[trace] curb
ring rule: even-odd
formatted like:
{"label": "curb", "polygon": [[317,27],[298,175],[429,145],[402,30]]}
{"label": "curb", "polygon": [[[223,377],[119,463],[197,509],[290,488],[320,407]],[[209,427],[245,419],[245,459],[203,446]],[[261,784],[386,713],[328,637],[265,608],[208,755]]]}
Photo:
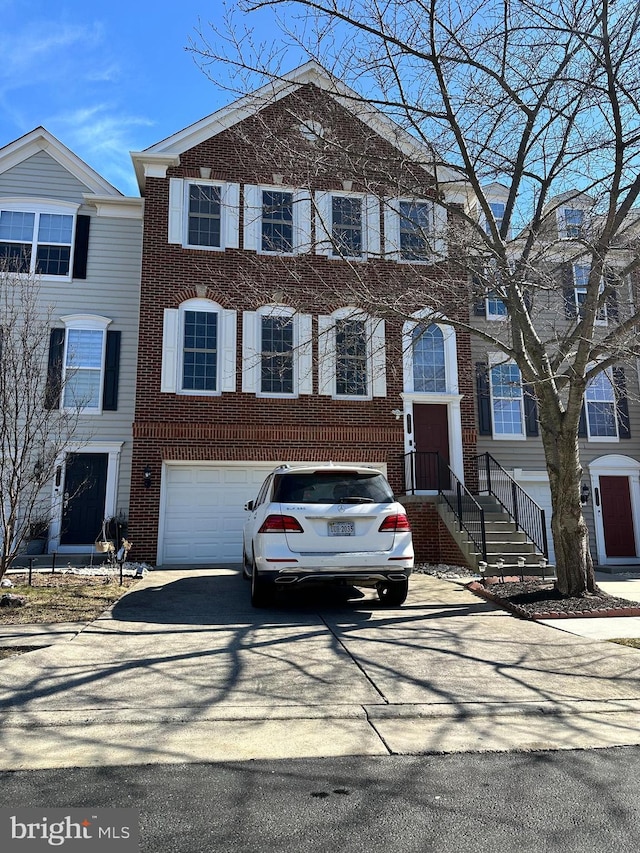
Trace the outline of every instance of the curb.
{"label": "curb", "polygon": [[465,586],[476,595],[521,618],[533,621],[558,619],[626,617],[640,617],[640,606],[632,606],[621,608],[602,608],[594,610],[566,611],[550,611],[531,614],[527,610],[492,593],[477,581],[473,581]]}

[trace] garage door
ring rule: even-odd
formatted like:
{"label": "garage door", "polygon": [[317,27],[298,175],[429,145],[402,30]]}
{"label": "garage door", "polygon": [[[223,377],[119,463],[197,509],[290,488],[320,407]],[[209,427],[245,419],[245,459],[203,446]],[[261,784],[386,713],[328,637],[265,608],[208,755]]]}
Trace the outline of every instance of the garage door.
{"label": "garage door", "polygon": [[183,564],[200,565],[229,562],[239,563],[242,559],[242,529],[247,515],[243,504],[255,497],[267,474],[277,466],[276,462],[262,465],[165,465],[163,472],[163,509],[160,523],[158,564]]}
{"label": "garage door", "polygon": [[555,558],[553,540],[551,529],[551,519],[552,513],[550,487],[548,479],[540,477],[534,479],[533,475],[525,472],[520,472],[516,470],[513,476],[523,489],[545,512],[545,516],[550,563],[555,564]]}

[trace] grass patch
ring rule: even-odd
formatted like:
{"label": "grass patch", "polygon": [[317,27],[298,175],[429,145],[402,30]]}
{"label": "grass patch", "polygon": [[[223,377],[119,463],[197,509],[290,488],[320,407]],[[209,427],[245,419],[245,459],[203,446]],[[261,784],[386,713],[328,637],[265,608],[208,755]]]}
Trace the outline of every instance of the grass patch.
{"label": "grass patch", "polygon": [[617,638],[609,640],[611,642],[619,644],[633,648],[640,649],[640,638]]}
{"label": "grass patch", "polygon": [[118,577],[112,578],[65,574],[33,573],[32,586],[28,585],[26,576],[16,575],[9,576],[15,586],[1,591],[27,597],[26,605],[19,607],[0,607],[0,625],[14,625],[40,623],[75,622],[88,622],[96,618],[107,608],[116,601],[136,582],[135,578],[125,577],[120,587]]}

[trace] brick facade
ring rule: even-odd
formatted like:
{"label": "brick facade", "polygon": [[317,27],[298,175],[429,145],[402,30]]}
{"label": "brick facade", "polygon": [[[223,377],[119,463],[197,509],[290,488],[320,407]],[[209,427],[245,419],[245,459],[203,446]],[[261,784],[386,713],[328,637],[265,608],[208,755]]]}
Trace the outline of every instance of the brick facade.
{"label": "brick facade", "polygon": [[[130,521],[130,533],[140,559],[156,559],[162,461],[336,461],[386,463],[389,480],[397,494],[403,491],[404,422],[395,419],[391,411],[402,406],[402,325],[408,314],[386,317],[386,397],[358,400],[339,400],[317,393],[317,317],[355,303],[354,293],[369,293],[366,310],[375,317],[375,293],[388,295],[395,285],[403,293],[414,274],[411,267],[380,259],[354,264],[311,253],[295,256],[264,256],[240,248],[206,252],[168,243],[169,177],[199,179],[201,166],[211,170],[212,178],[241,184],[273,184],[273,173],[281,174],[284,186],[342,191],[344,180],[352,181],[352,190],[397,196],[399,186],[411,185],[417,195],[428,197],[434,193],[424,173],[397,157],[399,152],[320,89],[308,85],[179,155],[180,165],[169,168],[166,178],[146,178],[139,346]],[[196,297],[210,299],[237,313],[236,391],[213,396],[160,393],[164,310]],[[242,392],[242,313],[276,301],[313,317],[314,393],[293,398],[268,398]],[[457,351],[465,475],[473,482],[476,439],[470,345],[467,336],[457,333]],[[445,266],[431,265],[420,273],[428,275],[436,303],[449,308],[449,315],[468,309],[451,298],[451,271]],[[334,144],[321,155],[309,149],[299,132],[300,116],[319,122]],[[430,507],[415,511],[416,539],[433,542],[434,521]],[[439,531],[437,548],[424,549],[437,563],[452,550]],[[141,472],[148,464],[152,471],[152,486],[145,489]],[[244,225],[240,203],[240,235]]]}

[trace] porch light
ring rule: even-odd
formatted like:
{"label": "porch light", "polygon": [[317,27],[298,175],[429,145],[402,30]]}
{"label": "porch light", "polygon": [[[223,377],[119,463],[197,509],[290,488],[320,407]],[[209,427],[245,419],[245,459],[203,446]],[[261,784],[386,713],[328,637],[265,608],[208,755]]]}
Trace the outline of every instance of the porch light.
{"label": "porch light", "polygon": [[143,470],[143,474],[144,484],[145,488],[150,488],[152,481],[152,470],[149,464],[146,464]]}
{"label": "porch light", "polygon": [[589,502],[590,492],[589,488],[587,483],[582,483],[581,487],[580,496],[580,501],[583,506]]}
{"label": "porch light", "polygon": [[403,411],[399,409],[395,409],[391,411],[391,414],[394,415],[396,420],[400,420],[403,414]]}

